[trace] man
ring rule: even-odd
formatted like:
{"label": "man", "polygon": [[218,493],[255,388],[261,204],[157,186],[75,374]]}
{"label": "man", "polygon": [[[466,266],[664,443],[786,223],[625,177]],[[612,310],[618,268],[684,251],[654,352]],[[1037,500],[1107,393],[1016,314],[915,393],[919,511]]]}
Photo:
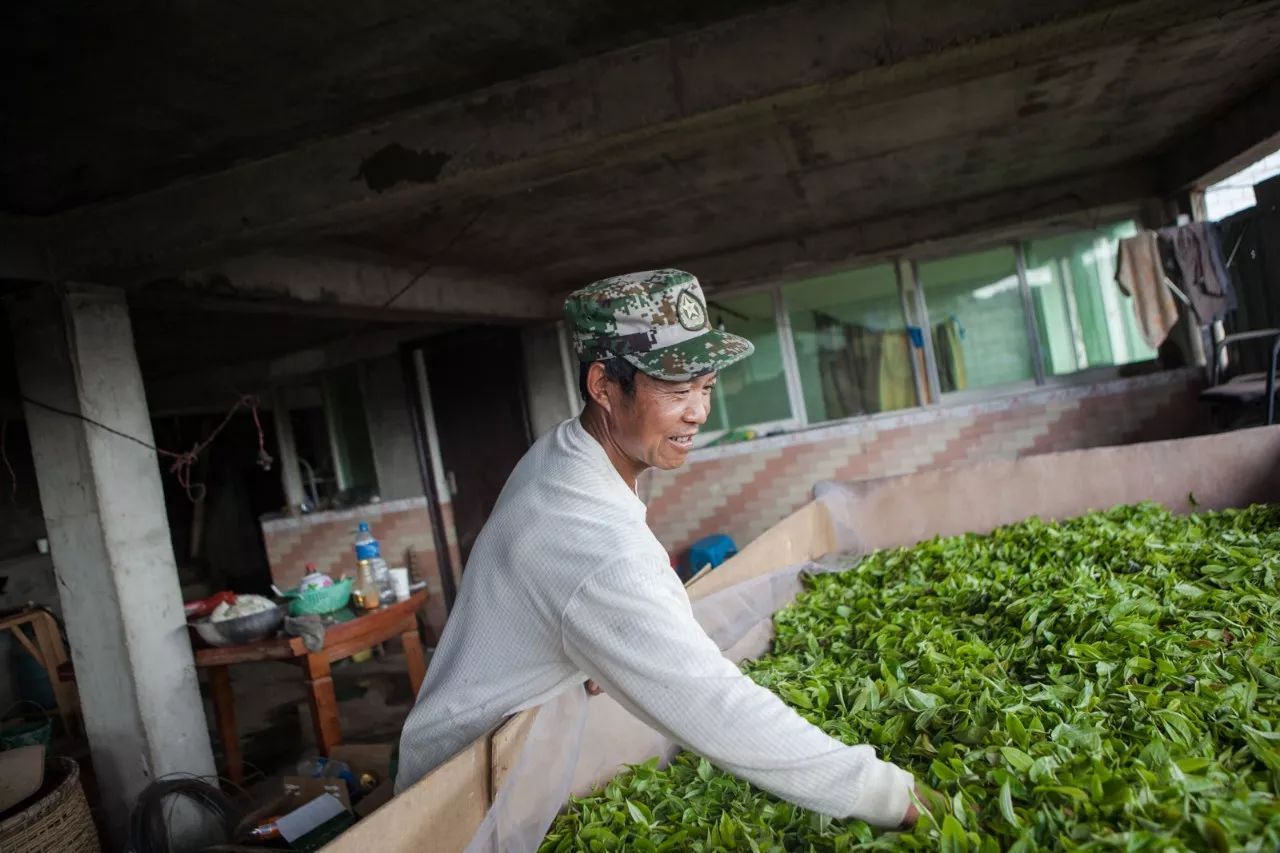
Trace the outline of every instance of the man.
{"label": "man", "polygon": [[857,817],[882,827],[915,821],[912,775],[876,758],[871,746],[845,746],[810,724],[728,661],[693,618],[689,600],[662,547],[646,525],[646,508],[636,495],[636,479],[647,468],[675,469],[683,464],[708,413],[717,373],[752,353],[752,343],[711,327],[698,281],[686,272],[663,270],[605,279],[571,295],[565,306],[580,364],[584,411],[538,440],[514,470],[470,556],[460,593],[401,739],[398,789],[404,789],[504,719],[592,679],[638,718],[718,766],[778,796],[828,815]]}

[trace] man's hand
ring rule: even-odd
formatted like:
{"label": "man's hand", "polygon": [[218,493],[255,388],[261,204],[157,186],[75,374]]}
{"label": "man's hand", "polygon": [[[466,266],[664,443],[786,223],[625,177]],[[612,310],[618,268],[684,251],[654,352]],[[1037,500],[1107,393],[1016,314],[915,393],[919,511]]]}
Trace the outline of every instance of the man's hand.
{"label": "man's hand", "polygon": [[592,696],[600,695],[604,692],[603,689],[592,680],[588,679],[584,684],[585,689],[588,694]]}
{"label": "man's hand", "polygon": [[912,828],[918,820],[923,809],[936,814],[946,807],[942,795],[925,785],[917,783],[902,822],[903,828]]}

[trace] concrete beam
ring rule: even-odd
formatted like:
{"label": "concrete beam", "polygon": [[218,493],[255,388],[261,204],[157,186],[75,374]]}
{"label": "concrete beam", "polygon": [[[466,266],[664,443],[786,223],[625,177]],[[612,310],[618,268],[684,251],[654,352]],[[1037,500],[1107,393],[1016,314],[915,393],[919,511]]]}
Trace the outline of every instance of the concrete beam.
{"label": "concrete beam", "polygon": [[355,363],[390,357],[396,354],[402,344],[431,336],[447,330],[449,326],[408,326],[361,333],[269,360],[260,360],[167,377],[147,383],[147,395],[155,416],[209,412],[223,412],[243,394],[259,394],[269,405],[268,392],[274,386],[288,385],[301,379]]}
{"label": "concrete beam", "polygon": [[272,254],[262,254],[227,260],[217,266],[152,283],[134,294],[134,298],[177,303],[212,311],[284,314],[399,322],[518,321],[554,318],[555,309],[542,290],[509,282],[469,276],[465,272],[431,271],[423,274],[410,268],[350,259]]}
{"label": "concrete beam", "polygon": [[[1140,162],[1095,174],[989,194],[931,208],[864,220],[783,239],[749,245],[727,252],[669,260],[669,264],[693,271],[713,292],[719,283],[732,282],[734,289],[819,274],[850,265],[885,260],[908,250],[914,256],[945,255],[967,247],[1012,241],[1032,231],[1043,232],[1048,229],[1084,230],[1104,222],[1136,216],[1139,199],[1155,194],[1156,183],[1150,169]],[[562,289],[566,294],[575,284],[568,282]]]}
{"label": "concrete beam", "polygon": [[884,0],[876,3],[800,3],[715,25],[694,33],[656,40],[401,114],[382,123],[125,200],[70,212],[51,223],[51,246],[65,269],[131,280],[144,271],[175,271],[205,259],[359,221],[363,228],[384,217],[419,215],[435,200],[511,193],[604,161],[652,158],[683,133],[711,131],[769,117],[773,110],[814,106],[833,94],[860,93],[873,102],[1008,67],[1027,58],[1069,57],[1081,42],[1101,46],[1151,31],[1153,20],[1168,28],[1242,6],[1242,0],[1089,0],[984,0],[980,3],[940,6],[930,0]]}
{"label": "concrete beam", "polygon": [[1161,157],[1162,189],[1167,196],[1188,189],[1202,189],[1231,175],[1280,148],[1280,75],[1208,123],[1186,135]]}

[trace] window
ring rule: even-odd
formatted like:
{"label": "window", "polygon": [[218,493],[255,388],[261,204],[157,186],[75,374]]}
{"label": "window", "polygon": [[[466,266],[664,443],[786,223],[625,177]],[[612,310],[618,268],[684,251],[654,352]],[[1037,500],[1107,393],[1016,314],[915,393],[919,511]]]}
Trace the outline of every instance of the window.
{"label": "window", "polygon": [[918,273],[925,295],[941,389],[944,393],[1010,384],[1035,379],[1035,371],[1013,249],[1005,247],[918,264]]}
{"label": "window", "polygon": [[774,299],[772,292],[760,292],[741,296],[719,299],[712,297],[707,301],[711,323],[716,327],[747,338],[755,344],[755,354],[722,373],[716,384],[711,413],[704,430],[708,433],[754,428],[764,430],[792,420],[792,416],[776,319]]}
{"label": "window", "polygon": [[1031,292],[1036,326],[1047,374],[1058,375],[1094,367],[1126,364],[1153,359],[1156,355],[1139,334],[1129,298],[1115,284],[1115,259],[1119,239],[1136,234],[1135,225],[1127,222],[1091,231],[1033,241],[1026,245],[1026,273]]}
{"label": "window", "polygon": [[324,377],[324,393],[330,439],[339,489],[343,491],[353,490],[371,494],[377,491],[377,480],[372,448],[364,404],[364,396],[359,367],[354,365],[333,371]]}
{"label": "window", "polygon": [[806,414],[810,423],[917,406],[915,382],[910,362],[912,351],[903,315],[894,266],[885,264],[801,281],[782,288],[794,341]]}
{"label": "window", "polygon": [[281,398],[287,409],[293,435],[296,462],[305,498],[312,509],[327,509],[368,503],[378,488],[371,439],[365,414],[364,400],[359,366],[349,366],[320,376],[316,382],[286,388]]}
{"label": "window", "polygon": [[[988,390],[1019,391],[1048,377],[1150,361],[1157,356],[1141,337],[1130,300],[1114,282],[1118,241],[1137,232],[1134,223],[1126,222],[914,263],[903,259],[811,277],[747,295],[712,298],[708,304],[713,324],[751,339],[758,347],[755,356],[722,375],[702,441],[717,443],[848,418],[916,407],[922,394],[933,400],[951,395]],[[921,309],[931,327],[924,330],[909,324]]]}
{"label": "window", "polygon": [[1206,210],[1209,218],[1216,221],[1256,205],[1254,186],[1264,181],[1280,174],[1280,151],[1276,151],[1255,162],[1239,172],[1208,188],[1205,193]]}

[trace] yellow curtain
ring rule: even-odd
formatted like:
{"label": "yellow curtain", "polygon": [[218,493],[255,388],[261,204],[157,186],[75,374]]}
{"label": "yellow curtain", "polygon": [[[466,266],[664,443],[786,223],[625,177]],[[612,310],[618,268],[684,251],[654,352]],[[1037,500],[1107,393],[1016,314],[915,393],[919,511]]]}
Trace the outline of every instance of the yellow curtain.
{"label": "yellow curtain", "polygon": [[962,330],[957,320],[952,318],[934,327],[935,358],[938,366],[939,378],[943,392],[963,390],[967,387],[967,374],[963,350]]}
{"label": "yellow curtain", "polygon": [[913,378],[910,361],[912,357],[908,335],[904,330],[900,332],[883,332],[881,338],[881,350],[879,362],[879,411],[886,411],[912,407],[917,405]]}

